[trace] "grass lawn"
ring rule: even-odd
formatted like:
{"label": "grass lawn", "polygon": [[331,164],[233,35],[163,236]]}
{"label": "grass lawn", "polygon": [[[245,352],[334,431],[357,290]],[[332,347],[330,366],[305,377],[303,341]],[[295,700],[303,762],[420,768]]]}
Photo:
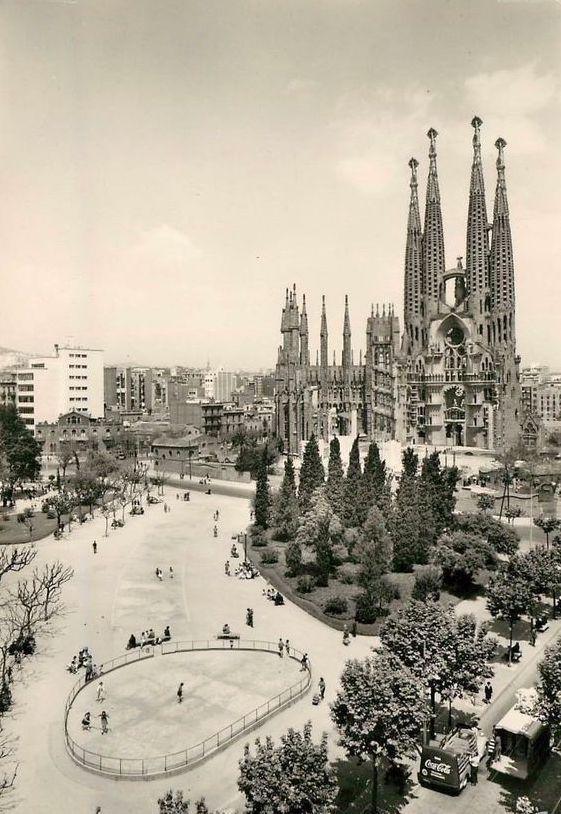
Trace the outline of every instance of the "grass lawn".
{"label": "grass lawn", "polygon": [[[270,565],[261,563],[262,547],[251,547],[251,557],[265,578],[285,596],[311,614],[332,627],[341,630],[346,626],[350,629],[354,619],[356,603],[355,598],[362,591],[356,583],[357,564],[346,562],[336,570],[345,576],[342,581],[336,574],[330,578],[328,586],[314,588],[310,593],[302,593],[297,590],[298,577],[286,576],[285,554],[286,543],[269,540],[266,551],[274,550],[278,557],[278,562]],[[412,573],[390,573],[386,576],[398,589],[399,597],[393,600],[387,609],[388,613],[383,614],[372,624],[357,623],[357,633],[365,635],[376,635],[388,614],[393,614],[409,601],[416,574]],[[338,597],[347,600],[347,611],[336,615],[326,614],[324,609],[328,601]],[[441,594],[441,602],[456,604],[461,601],[461,597],[450,594],[443,590]],[[416,570],[422,570],[423,566],[416,566]],[[349,582],[350,577],[354,577],[353,581]]]}
{"label": "grass lawn", "polygon": [[[32,533],[30,537],[28,525],[24,523],[17,522],[18,509],[10,511],[9,515],[7,512],[0,513],[0,545],[19,545],[40,540],[48,536],[54,532],[56,528],[57,522],[55,518],[51,519],[45,513],[40,510],[35,511],[32,521]],[[83,506],[83,513],[84,517],[88,513],[89,518],[89,507]],[[67,527],[68,517],[67,514],[61,519]],[[73,517],[78,517],[78,510],[76,507],[73,511]]]}
{"label": "grass lawn", "polygon": [[31,538],[27,524],[17,522],[17,511],[10,514],[3,514],[0,518],[0,545],[21,544],[42,539],[55,531],[56,527],[56,519],[49,519],[46,514],[40,511],[36,512],[32,520],[33,528]]}

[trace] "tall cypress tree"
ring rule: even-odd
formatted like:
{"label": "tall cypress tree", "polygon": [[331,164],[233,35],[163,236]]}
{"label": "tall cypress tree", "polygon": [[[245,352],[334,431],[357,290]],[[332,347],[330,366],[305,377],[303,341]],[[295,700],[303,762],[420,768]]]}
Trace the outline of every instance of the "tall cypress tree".
{"label": "tall cypress tree", "polygon": [[359,509],[360,497],[360,490],[362,475],[358,437],[358,435],[354,440],[351,448],[344,486],[344,495],[343,518],[346,527],[351,528],[360,525]]}
{"label": "tall cypress tree", "polygon": [[344,476],[341,456],[340,445],[338,437],[334,437],[330,443],[330,451],[328,467],[328,474],[326,486],[326,495],[335,513],[341,517],[344,503]]}
{"label": "tall cypress tree", "polygon": [[364,468],[360,488],[360,496],[358,502],[357,518],[360,525],[364,524],[371,508],[374,506],[380,507],[383,501],[386,479],[387,475],[385,462],[381,460],[379,449],[375,441],[370,444],[364,464]]}
{"label": "tall cypress tree", "polygon": [[287,541],[291,539],[295,536],[298,526],[298,503],[296,490],[294,469],[292,459],[288,456],[284,466],[284,474],[280,489],[275,501],[274,520],[275,531],[274,532],[274,538],[281,541]]}
{"label": "tall cypress tree", "polygon": [[325,473],[319,452],[317,441],[313,433],[305,447],[300,473],[298,497],[300,511],[304,513],[309,506],[311,496],[316,489],[324,484],[325,477]]}
{"label": "tall cypress tree", "polygon": [[264,529],[268,529],[271,500],[268,476],[268,459],[267,446],[265,445],[261,458],[257,475],[255,498],[254,497],[255,525]]}
{"label": "tall cypress tree", "polygon": [[392,535],[394,554],[394,570],[399,571],[411,571],[414,563],[418,561],[419,547],[420,523],[418,501],[418,486],[417,479],[418,457],[410,447],[403,452],[402,461],[402,471],[396,497],[392,519]]}

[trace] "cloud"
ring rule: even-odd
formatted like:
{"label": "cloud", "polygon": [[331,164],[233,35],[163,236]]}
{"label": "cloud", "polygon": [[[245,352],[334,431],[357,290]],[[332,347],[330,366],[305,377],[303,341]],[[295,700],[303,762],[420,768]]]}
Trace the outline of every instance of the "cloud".
{"label": "cloud", "polygon": [[155,262],[159,265],[180,265],[186,263],[190,264],[199,259],[202,254],[187,234],[167,224],[163,224],[143,232],[140,236],[137,243],[130,250],[131,258],[141,261]]}
{"label": "cloud", "polygon": [[472,109],[484,118],[488,115],[492,118],[494,126],[504,135],[516,142],[518,153],[532,153],[544,151],[548,145],[544,130],[539,120],[541,112],[546,112],[552,104],[557,104],[559,91],[557,79],[550,73],[539,74],[535,63],[529,63],[519,68],[504,69],[489,73],[481,73],[468,78],[464,84],[467,104],[471,105]]}
{"label": "cloud", "polygon": [[411,156],[412,145],[418,142],[418,136],[428,129],[434,97],[425,91],[415,88],[402,93],[386,87],[373,94],[354,94],[341,99],[338,106],[337,117],[333,124],[337,142],[336,172],[339,177],[366,194],[383,195],[398,179],[402,181],[406,164]]}

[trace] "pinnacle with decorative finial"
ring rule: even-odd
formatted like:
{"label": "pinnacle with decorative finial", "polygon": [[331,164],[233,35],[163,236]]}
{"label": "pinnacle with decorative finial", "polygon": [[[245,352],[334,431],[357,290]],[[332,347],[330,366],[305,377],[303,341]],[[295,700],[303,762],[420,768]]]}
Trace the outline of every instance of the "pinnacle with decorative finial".
{"label": "pinnacle with decorative finial", "polygon": [[434,128],[430,128],[427,133],[427,137],[428,137],[430,141],[429,156],[432,159],[436,157],[436,137],[438,136],[438,132]]}
{"label": "pinnacle with decorative finial", "polygon": [[505,170],[504,157],[504,149],[508,143],[500,136],[495,142],[495,146],[498,150],[498,155],[496,165],[498,170]]}

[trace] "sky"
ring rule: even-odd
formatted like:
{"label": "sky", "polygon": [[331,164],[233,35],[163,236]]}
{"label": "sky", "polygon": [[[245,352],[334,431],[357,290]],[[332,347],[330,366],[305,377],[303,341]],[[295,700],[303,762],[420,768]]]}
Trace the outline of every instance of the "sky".
{"label": "sky", "polygon": [[410,156],[419,159],[420,197],[424,208],[429,127],[436,127],[447,267],[464,254],[473,114],[481,117],[488,210],[492,214],[497,136],[504,137],[517,286],[517,345],[524,364],[543,363],[561,369],[558,321],[561,310],[561,2],[552,0],[94,0],[4,0],[0,5],[0,345],[41,354],[58,342],[105,348],[107,363],[265,368],[275,366],[285,286],[296,284],[299,295],[306,292],[313,356],[318,345],[321,295],[326,295],[331,348],[340,351],[345,293],[349,297],[355,359],[365,342],[365,322],[371,303],[393,302],[401,317]]}

